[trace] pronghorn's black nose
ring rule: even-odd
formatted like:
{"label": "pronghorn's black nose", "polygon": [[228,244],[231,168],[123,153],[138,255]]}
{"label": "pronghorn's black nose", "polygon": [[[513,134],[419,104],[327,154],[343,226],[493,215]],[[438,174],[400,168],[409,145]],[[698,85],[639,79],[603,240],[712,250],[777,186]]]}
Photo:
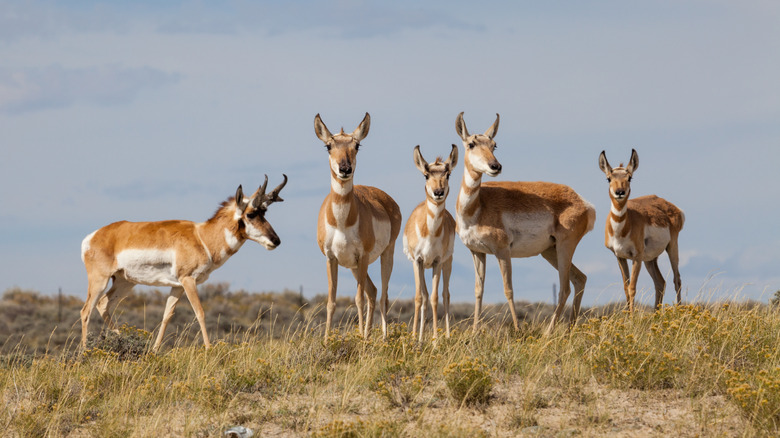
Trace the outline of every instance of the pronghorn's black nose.
{"label": "pronghorn's black nose", "polygon": [[349,175],[351,174],[353,169],[352,168],[351,163],[347,162],[341,162],[339,165],[339,170],[342,175]]}
{"label": "pronghorn's black nose", "polygon": [[615,190],[615,196],[618,197],[623,197],[627,194],[626,193],[625,189],[619,189]]}
{"label": "pronghorn's black nose", "polygon": [[500,172],[502,168],[501,164],[499,162],[495,161],[489,164],[490,169],[495,172]]}
{"label": "pronghorn's black nose", "polygon": [[438,188],[434,190],[433,193],[434,196],[439,198],[444,196],[445,192],[446,191],[442,188]]}

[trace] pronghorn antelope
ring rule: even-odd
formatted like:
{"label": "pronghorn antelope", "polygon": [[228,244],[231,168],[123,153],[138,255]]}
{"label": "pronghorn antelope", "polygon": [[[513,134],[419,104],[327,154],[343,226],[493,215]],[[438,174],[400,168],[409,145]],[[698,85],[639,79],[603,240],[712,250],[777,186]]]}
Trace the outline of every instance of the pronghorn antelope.
{"label": "pronghorn antelope", "polygon": [[497,176],[503,168],[493,154],[497,144],[494,140],[499,124],[499,116],[484,134],[469,134],[461,112],[456,119],[456,131],[462,140],[464,148],[464,175],[456,206],[458,235],[472,253],[476,273],[475,295],[474,330],[478,325],[484,289],[486,253],[495,255],[503,278],[504,290],[515,328],[518,324],[513,297],[511,258],[541,255],[559,272],[560,288],[557,308],[547,330],[551,331],[562,313],[570,292],[569,282],[573,282],[574,294],[571,324],[576,321],[587,278],[571,261],[580,239],[594,227],[596,209],[568,186],[545,182],[482,182],[482,175]]}
{"label": "pronghorn antelope", "polygon": [[[340,133],[332,135],[317,113],[314,124],[316,136],[325,144],[329,156],[331,190],[324,200],[318,216],[317,238],[319,247],[327,259],[328,290],[327,317],[325,335],[327,339],[332,323],[332,318],[335,308],[339,264],[351,270],[357,282],[356,304],[358,312],[359,330],[367,338],[373,323],[373,314],[376,304],[377,289],[367,272],[368,265],[381,256],[381,270],[382,294],[380,303],[383,337],[387,334],[386,313],[388,309],[387,289],[392,269],[395,244],[401,225],[401,212],[395,201],[383,191],[373,187],[352,184],[360,142],[367,136],[370,126],[370,117],[367,112],[360,125],[350,134],[344,133],[343,128]],[[363,311],[367,320],[364,324]]]}
{"label": "pronghorn antelope", "polygon": [[426,181],[425,186],[426,200],[419,204],[410,215],[405,226],[403,240],[404,252],[413,264],[416,288],[415,299],[415,314],[412,333],[416,334],[419,320],[419,339],[422,343],[425,320],[425,301],[429,298],[424,274],[425,268],[432,268],[432,292],[430,302],[433,315],[433,339],[437,336],[438,285],[443,272],[442,300],[444,305],[446,336],[450,337],[449,300],[449,278],[451,273],[455,231],[455,221],[452,216],[445,208],[445,202],[449,192],[449,180],[451,172],[457,162],[458,150],[456,145],[452,145],[451,153],[445,162],[440,157],[430,164],[422,157],[419,144],[414,150],[414,161],[416,166],[425,177]]}
{"label": "pronghorn antelope", "polygon": [[[202,223],[180,220],[152,222],[116,222],[101,228],[87,236],[82,243],[82,258],[88,274],[88,295],[81,312],[82,331],[81,344],[82,351],[86,349],[89,320],[95,306],[108,327],[113,329],[112,313],[123,296],[127,295],[135,284],[154,286],[171,286],[162,321],[153,349],[158,352],[168,323],[181,296],[186,293],[199,323],[205,347],[210,347],[201,303],[197,293],[197,285],[207,280],[210,274],[236,253],[247,239],[261,243],[267,250],[274,250],[280,243],[280,239],[264,217],[269,204],[283,201],[279,193],[288,180],[284,174],[284,181],[269,193],[265,193],[268,180],[248,199],[239,185],[235,197],[223,202],[212,218]],[[111,288],[104,293],[110,279],[114,279]]]}
{"label": "pronghorn antelope", "polygon": [[[605,229],[605,244],[617,257],[623,281],[623,285],[629,310],[634,311],[637,280],[643,261],[651,276],[655,287],[655,307],[659,308],[663,301],[665,281],[658,266],[658,258],[665,250],[668,254],[673,272],[677,303],[681,303],[681,280],[678,268],[678,236],[683,226],[685,219],[684,213],[676,206],[662,198],[652,195],[644,196],[629,200],[631,177],[638,167],[638,155],[633,148],[628,165],[624,167],[622,163],[614,169],[609,165],[604,150],[599,156],[599,167],[607,176],[611,206]],[[627,258],[633,261],[629,279]]]}

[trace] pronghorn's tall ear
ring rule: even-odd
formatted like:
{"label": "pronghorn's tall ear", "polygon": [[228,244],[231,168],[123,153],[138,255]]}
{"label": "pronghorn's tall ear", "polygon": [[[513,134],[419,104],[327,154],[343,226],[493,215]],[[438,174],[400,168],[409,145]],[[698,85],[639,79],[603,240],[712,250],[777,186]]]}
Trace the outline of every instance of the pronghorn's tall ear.
{"label": "pronghorn's tall ear", "polygon": [[463,116],[464,112],[462,112],[457,116],[456,123],[456,132],[464,142],[469,136],[469,135]]}
{"label": "pronghorn's tall ear", "polygon": [[371,122],[369,113],[366,112],[364,118],[358,127],[353,131],[352,135],[358,143],[364,139],[368,135],[370,127],[370,122]]}
{"label": "pronghorn's tall ear", "polygon": [[496,115],[497,117],[495,121],[488,130],[485,131],[484,135],[490,138],[491,139],[493,139],[497,133],[498,128],[499,124],[499,114],[497,113]]}
{"label": "pronghorn's tall ear", "polygon": [[414,162],[418,170],[424,174],[427,179],[428,167],[428,163],[423,157],[420,150],[420,145],[415,146],[413,154]]}
{"label": "pronghorn's tall ear", "polygon": [[242,187],[240,184],[237,189],[235,197],[236,207],[242,214],[248,205],[248,202],[244,202],[244,197]]}
{"label": "pronghorn's tall ear", "polygon": [[626,166],[626,171],[631,174],[637,170],[638,168],[638,155],[635,149],[632,148],[632,153],[627,168]]}
{"label": "pronghorn's tall ear", "polygon": [[323,123],[319,114],[316,114],[314,121],[314,127],[315,133],[320,140],[326,143],[332,138],[332,135],[324,123]]}
{"label": "pronghorn's tall ear", "polygon": [[609,178],[612,172],[612,168],[609,164],[606,157],[605,151],[602,151],[599,157],[599,166],[602,171],[608,176]]}
{"label": "pronghorn's tall ear", "polygon": [[458,149],[456,145],[452,143],[452,148],[449,157],[445,163],[449,166],[450,170],[457,166],[456,165],[458,160]]}

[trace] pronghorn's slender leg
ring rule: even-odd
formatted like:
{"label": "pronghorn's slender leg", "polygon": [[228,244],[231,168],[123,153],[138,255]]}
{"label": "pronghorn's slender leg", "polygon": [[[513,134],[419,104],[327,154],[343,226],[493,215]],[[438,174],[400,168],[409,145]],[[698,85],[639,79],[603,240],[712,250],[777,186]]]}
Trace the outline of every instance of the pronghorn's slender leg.
{"label": "pronghorn's slender leg", "polygon": [[437,314],[438,310],[438,289],[441,275],[442,267],[440,262],[435,261],[432,266],[432,290],[430,296],[430,301],[432,313],[432,323],[433,339],[436,339],[438,330]]}
{"label": "pronghorn's slender leg", "polygon": [[661,272],[658,266],[658,259],[656,259],[649,261],[644,262],[645,265],[654,283],[655,289],[655,309],[659,309],[663,301],[664,294],[665,288],[665,281]]}
{"label": "pronghorn's slender leg", "polygon": [[475,332],[477,330],[481,311],[483,294],[484,294],[484,286],[486,267],[486,254],[472,251],[473,261],[474,259],[475,275],[476,280],[475,283],[475,302],[474,323],[473,327]]}
{"label": "pronghorn's slender leg", "polygon": [[[571,326],[575,323],[578,316],[582,298],[587,279],[587,276],[583,273],[572,263],[569,270],[569,275],[572,286],[574,287],[575,293],[570,321]],[[559,265],[557,247],[551,247],[541,253],[542,257],[552,265],[557,271]],[[561,302],[562,296],[559,294],[559,305]],[[552,330],[553,324],[548,327],[548,330]],[[565,299],[562,303],[566,303]],[[560,273],[559,275],[559,282],[560,280]]]}
{"label": "pronghorn's slender leg", "polygon": [[504,292],[509,305],[510,312],[515,330],[519,330],[519,325],[513,298],[511,255],[508,250],[496,254],[496,256],[503,280]]}
{"label": "pronghorn's slender leg", "polygon": [[637,282],[639,274],[641,270],[642,262],[640,261],[633,261],[632,266],[629,288],[630,301],[628,302],[629,311],[633,312],[635,308],[635,301]]}
{"label": "pronghorn's slender leg", "polygon": [[585,287],[587,280],[587,276],[572,263],[570,270],[571,281],[574,288],[574,295],[572,312],[570,320],[571,325],[575,324],[579,315],[581,303],[584,293]]}
{"label": "pronghorn's slender leg", "polygon": [[200,300],[197,293],[197,285],[195,279],[191,277],[186,277],[180,280],[185,291],[186,295],[190,302],[195,314],[201,329],[204,345],[206,348],[210,348],[210,344],[206,329],[205,318],[205,314]]}
{"label": "pronghorn's slender leg", "polygon": [[626,297],[627,303],[631,301],[629,289],[630,287],[630,280],[631,272],[629,268],[627,259],[619,257],[617,259],[622,278],[624,291]]}
{"label": "pronghorn's slender leg", "polygon": [[381,312],[383,338],[386,338],[387,334],[387,313],[389,310],[389,301],[388,292],[390,277],[393,269],[394,245],[390,244],[380,257],[381,273],[381,285],[382,289],[381,294],[380,308]]}
{"label": "pronghorn's slender leg", "polygon": [[328,258],[327,261],[328,296],[326,311],[327,315],[325,331],[325,339],[328,339],[329,332],[332,326],[332,319],[336,304],[336,298],[338,279],[338,261],[334,258]]}
{"label": "pronghorn's slender leg", "polygon": [[110,277],[94,274],[88,277],[88,295],[84,305],[81,311],[82,333],[81,342],[81,351],[86,351],[87,335],[87,329],[92,311],[94,310],[97,301],[101,296],[107,287]]}
{"label": "pronghorn's slender leg", "polygon": [[[351,270],[357,282],[357,291],[355,297],[355,301],[358,313],[359,331],[363,337],[367,337],[367,335],[370,331],[369,321],[368,320],[369,312],[366,308],[366,299],[369,295],[367,267],[367,262],[366,258],[362,258],[358,263],[358,267]],[[371,301],[369,298],[369,310],[373,313],[373,307],[371,307]],[[374,300],[376,295],[376,290],[374,287]]]}
{"label": "pronghorn's slender leg", "polygon": [[364,337],[368,338],[373,327],[373,321],[376,308],[377,294],[378,290],[369,275],[366,272],[365,295],[367,300],[366,311],[366,324]]}
{"label": "pronghorn's slender leg", "polygon": [[558,320],[560,319],[571,291],[570,280],[570,276],[572,269],[571,256],[574,252],[567,249],[563,242],[559,242],[556,246],[544,251],[541,255],[559,272],[559,291],[558,302],[553,316],[545,332],[546,334],[550,334],[554,328]]}
{"label": "pronghorn's slender leg", "polygon": [[98,301],[96,307],[103,319],[107,328],[115,332],[118,332],[113,322],[113,313],[120,301],[132,290],[134,283],[128,281],[120,277],[114,277],[114,279],[111,287]]}
{"label": "pronghorn's slender leg", "polygon": [[681,279],[679,269],[679,263],[678,244],[677,235],[673,235],[670,242],[667,247],[666,250],[669,256],[671,267],[673,272],[674,284],[676,293],[677,305],[681,304]]}
{"label": "pronghorn's slender leg", "polygon": [[173,316],[175,307],[181,297],[184,293],[184,289],[181,287],[172,287],[168,298],[167,299],[163,317],[159,330],[158,335],[153,347],[153,351],[157,352],[163,340],[164,334],[171,317]]}
{"label": "pronghorn's slender leg", "polygon": [[425,317],[424,310],[425,310],[424,303],[424,293],[423,291],[426,287],[424,275],[424,268],[421,260],[415,260],[413,263],[413,269],[415,280],[415,311],[412,326],[412,333],[415,337],[418,333],[418,328],[420,329],[419,333],[420,341],[422,341],[423,326]]}
{"label": "pronghorn's slender leg", "polygon": [[443,278],[442,297],[444,308],[445,328],[447,337],[450,338],[450,316],[449,305],[450,301],[449,282],[450,276],[452,269],[452,257],[444,262],[442,267],[443,273]]}

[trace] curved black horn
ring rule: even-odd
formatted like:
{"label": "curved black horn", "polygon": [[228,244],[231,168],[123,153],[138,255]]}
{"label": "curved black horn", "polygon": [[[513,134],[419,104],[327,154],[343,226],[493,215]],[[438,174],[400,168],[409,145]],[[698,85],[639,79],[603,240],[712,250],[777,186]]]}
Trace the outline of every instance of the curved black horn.
{"label": "curved black horn", "polygon": [[282,199],[278,197],[279,193],[286,184],[288,180],[286,174],[283,174],[283,178],[284,178],[283,182],[278,185],[271,193],[271,196],[274,201],[279,201],[279,202],[283,201]]}
{"label": "curved black horn", "polygon": [[265,194],[265,191],[267,187],[268,178],[266,173],[264,183],[260,187],[255,195],[252,200],[252,204],[254,208],[259,208],[263,202],[268,198]]}
{"label": "curved black horn", "polygon": [[266,173],[264,176],[265,177],[264,182],[260,188],[259,187],[258,195],[261,196],[265,194],[267,186],[268,181],[268,177]]}

